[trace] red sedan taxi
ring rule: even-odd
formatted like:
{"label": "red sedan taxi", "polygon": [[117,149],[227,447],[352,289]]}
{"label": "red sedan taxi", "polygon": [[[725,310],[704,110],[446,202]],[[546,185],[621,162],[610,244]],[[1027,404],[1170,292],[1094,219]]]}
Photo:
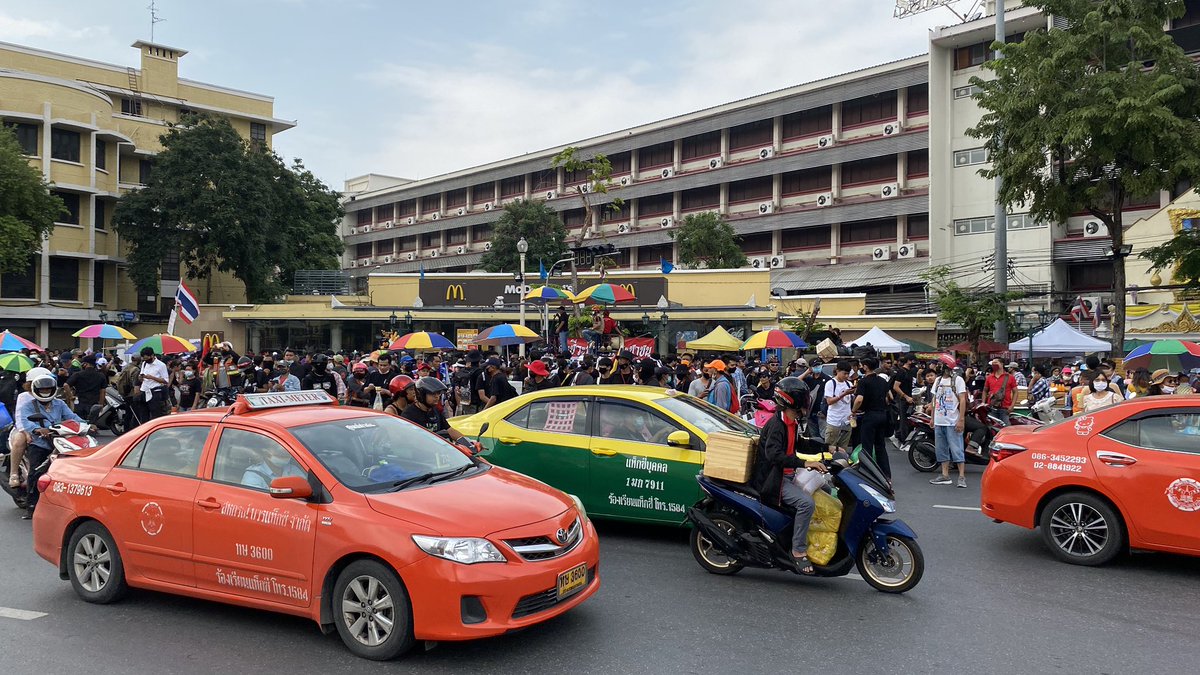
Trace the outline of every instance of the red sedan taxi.
{"label": "red sedan taxi", "polygon": [[243,395],[233,407],[167,416],[134,430],[106,446],[60,457],[40,484],[44,493],[33,520],[36,553],[56,566],[83,600],[100,604],[115,601],[131,586],[308,617],[328,632],[336,630],[352,653],[378,661],[400,655],[418,640],[449,641],[497,635],[547,620],[575,607],[598,590],[598,538],[578,499],[523,475],[494,466],[407,421],[365,409],[338,406],[322,392]]}
{"label": "red sedan taxi", "polygon": [[1074,564],[1101,565],[1128,549],[1161,551],[1200,556],[1200,395],[1143,397],[1044,427],[1018,426],[1003,429],[994,440],[991,460],[982,477],[982,512],[990,518],[1028,528],[1039,527],[1045,544],[1058,559]]}

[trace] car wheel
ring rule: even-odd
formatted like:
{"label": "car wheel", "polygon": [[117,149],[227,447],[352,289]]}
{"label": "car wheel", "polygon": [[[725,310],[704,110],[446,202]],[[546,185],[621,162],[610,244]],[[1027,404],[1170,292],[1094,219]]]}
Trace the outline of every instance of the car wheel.
{"label": "car wheel", "polygon": [[936,454],[934,445],[926,440],[922,439],[914,442],[909,448],[908,457],[911,465],[919,471],[927,473],[935,470],[939,465],[936,459]]}
{"label": "car wheel", "polygon": [[79,597],[88,603],[108,604],[121,598],[128,591],[121,557],[110,533],[101,525],[93,520],[79,525],[70,538],[67,551],[67,569],[72,586]]}
{"label": "car wheel", "polygon": [[371,560],[360,560],[350,564],[339,574],[331,599],[337,630],[347,648],[357,656],[378,661],[390,660],[409,650],[414,643],[411,608],[405,588],[396,573],[381,563]]}
{"label": "car wheel", "polygon": [[[697,562],[708,572],[720,575],[731,575],[740,572],[743,568],[742,563],[730,558],[714,545],[697,527],[693,526],[690,535],[690,546]],[[739,530],[739,526],[732,516],[722,513],[712,513],[707,516],[719,527],[727,533],[732,535]]]}
{"label": "car wheel", "polygon": [[1120,516],[1108,503],[1093,495],[1082,491],[1060,495],[1049,502],[1042,511],[1040,527],[1043,540],[1055,557],[1062,561],[1073,564],[1093,566],[1106,564],[1118,555],[1124,547],[1125,537],[1124,525]]}

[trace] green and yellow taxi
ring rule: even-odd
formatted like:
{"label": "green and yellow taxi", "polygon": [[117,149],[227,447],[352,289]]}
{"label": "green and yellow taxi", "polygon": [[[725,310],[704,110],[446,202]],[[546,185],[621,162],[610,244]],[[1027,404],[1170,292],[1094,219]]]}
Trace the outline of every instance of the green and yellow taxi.
{"label": "green and yellow taxi", "polygon": [[482,456],[492,463],[530,476],[580,498],[591,517],[682,525],[686,510],[703,496],[695,479],[702,467],[708,433],[729,430],[757,435],[757,428],[736,416],[688,395],[655,387],[602,385],[556,388],[525,394],[473,415],[450,419],[451,427],[483,444]]}

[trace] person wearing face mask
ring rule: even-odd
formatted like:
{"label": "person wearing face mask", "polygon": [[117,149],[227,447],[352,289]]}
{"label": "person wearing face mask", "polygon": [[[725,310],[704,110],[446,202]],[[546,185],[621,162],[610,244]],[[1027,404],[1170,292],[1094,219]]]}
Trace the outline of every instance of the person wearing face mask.
{"label": "person wearing face mask", "polygon": [[134,398],[135,412],[135,422],[145,422],[166,414],[163,409],[166,399],[166,393],[169,382],[169,374],[166,364],[157,358],[152,347],[146,347],[141,350],[140,354],[142,361],[140,368],[141,383],[139,387],[140,394]]}
{"label": "person wearing face mask", "polygon": [[1086,414],[1110,406],[1123,400],[1121,395],[1115,391],[1115,386],[1111,385],[1103,372],[1097,372],[1092,381],[1088,393],[1083,397],[1082,406],[1082,412]]}
{"label": "person wearing face mask", "polygon": [[241,481],[244,486],[263,489],[268,489],[272,481],[277,478],[291,476],[306,476],[305,472],[283,447],[272,441],[264,441],[262,449],[262,460],[257,463],[246,468]]}
{"label": "person wearing face mask", "polygon": [[985,379],[984,388],[984,396],[990,408],[990,413],[1002,421],[1006,426],[1009,422],[1009,415],[1015,403],[1017,384],[1015,377],[1010,373],[1005,372],[1003,363],[998,359],[993,359],[990,364],[990,371]]}
{"label": "person wearing face mask", "polygon": [[333,364],[325,354],[319,353],[313,356],[311,366],[308,373],[301,381],[301,388],[305,390],[322,390],[331,397],[338,397],[338,383],[333,368]]}
{"label": "person wearing face mask", "polygon": [[1154,371],[1151,376],[1149,389],[1147,395],[1151,396],[1160,395],[1169,395],[1173,394],[1177,385],[1177,379],[1171,375],[1168,369],[1163,368]]}
{"label": "person wearing face mask", "polygon": [[177,385],[179,392],[179,412],[186,412],[195,407],[196,399],[201,389],[201,380],[195,371],[193,366],[190,362],[183,367],[179,373],[177,381]]}
{"label": "person wearing face mask", "polygon": [[286,362],[281,362],[276,364],[275,371],[268,385],[268,392],[292,392],[301,390],[301,381],[292,373]]}
{"label": "person wearing face mask", "polygon": [[310,369],[309,364],[303,362],[303,360],[294,349],[286,349],[284,353],[283,364],[286,365],[291,373],[301,380],[307,375]]}

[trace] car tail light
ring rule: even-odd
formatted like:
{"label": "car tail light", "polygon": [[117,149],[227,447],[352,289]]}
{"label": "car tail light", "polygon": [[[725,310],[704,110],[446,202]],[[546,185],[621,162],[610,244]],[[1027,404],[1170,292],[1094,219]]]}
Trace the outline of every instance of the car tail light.
{"label": "car tail light", "polygon": [[39,493],[45,493],[50,488],[51,480],[47,474],[43,474],[38,478],[36,486]]}
{"label": "car tail light", "polygon": [[998,462],[1028,449],[1026,447],[1016,444],[1000,442],[994,442],[991,447],[991,456],[992,460]]}

